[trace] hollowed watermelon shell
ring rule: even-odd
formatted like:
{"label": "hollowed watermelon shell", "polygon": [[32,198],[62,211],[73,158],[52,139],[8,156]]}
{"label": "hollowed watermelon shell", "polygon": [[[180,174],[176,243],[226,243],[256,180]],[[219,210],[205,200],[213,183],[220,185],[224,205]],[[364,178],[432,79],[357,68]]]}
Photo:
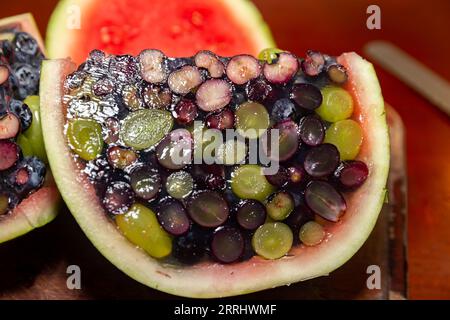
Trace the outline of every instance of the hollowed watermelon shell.
{"label": "hollowed watermelon shell", "polygon": [[61,0],[49,20],[46,42],[49,58],[70,58],[77,63],[83,62],[91,50],[98,49],[113,54],[138,54],[142,48],[158,48],[170,56],[191,56],[200,50],[210,50],[222,56],[229,56],[241,53],[256,55],[264,48],[275,47],[270,31],[255,6],[248,0],[168,0],[110,0],[106,1],[92,0]]}
{"label": "hollowed watermelon shell", "polygon": [[[0,243],[10,240],[27,233],[34,229],[42,226],[53,220],[58,212],[60,200],[60,196],[50,171],[46,178],[45,185],[25,199],[13,210],[6,215],[0,217]],[[31,14],[28,13],[2,19],[0,21],[0,33],[6,33],[12,30],[22,30],[32,35],[38,42],[44,53],[43,42],[34,20]]]}
{"label": "hollowed watermelon shell", "polygon": [[65,111],[62,107],[63,78],[75,69],[75,65],[67,60],[56,60],[44,62],[41,81],[42,116],[45,142],[50,163],[58,186],[69,208],[86,235],[103,255],[125,273],[139,282],[159,290],[181,296],[210,298],[237,295],[288,284],[328,274],[343,264],[355,254],[368,237],[376,221],[385,197],[385,189],[389,166],[389,140],[383,99],[377,78],[372,65],[355,53],[346,53],[338,57],[338,62],[346,66],[349,76],[347,88],[353,95],[355,103],[355,119],[360,121],[364,134],[364,143],[358,158],[369,166],[370,174],[364,185],[347,198],[348,209],[342,220],[338,223],[325,225],[328,236],[320,245],[313,247],[297,246],[290,251],[289,255],[277,260],[265,260],[256,256],[247,261],[229,265],[207,262],[192,266],[170,266],[161,264],[158,260],[152,258],[125,238],[107,216],[92,186],[77,170],[63,132],[65,121]]}

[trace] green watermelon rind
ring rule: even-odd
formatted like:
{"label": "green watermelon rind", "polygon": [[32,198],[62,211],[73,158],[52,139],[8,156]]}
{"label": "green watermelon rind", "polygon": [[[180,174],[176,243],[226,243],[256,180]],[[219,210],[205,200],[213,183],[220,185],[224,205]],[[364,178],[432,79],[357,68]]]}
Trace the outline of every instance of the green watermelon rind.
{"label": "green watermelon rind", "polygon": [[[70,58],[69,53],[67,48],[70,48],[73,40],[68,33],[72,31],[68,29],[69,18],[71,20],[71,15],[76,14],[74,10],[78,10],[82,14],[84,7],[89,6],[92,2],[97,0],[60,0],[53,12],[49,20],[46,37],[46,45],[48,52],[48,57],[52,59],[65,58]],[[276,47],[276,45],[272,35],[270,29],[264,20],[261,14],[253,3],[249,0],[222,0],[223,4],[230,8],[230,12],[237,18],[236,22],[242,25],[242,32],[248,31],[256,41],[256,43],[260,49]]]}
{"label": "green watermelon rind", "polygon": [[150,287],[179,296],[202,298],[210,298],[232,296],[258,291],[326,275],[341,266],[355,254],[367,239],[375,224],[382,207],[386,191],[386,184],[389,168],[389,139],[383,98],[373,66],[355,53],[347,53],[338,57],[338,61],[347,67],[351,90],[360,109],[366,149],[360,153],[361,159],[368,163],[371,172],[364,185],[352,194],[347,211],[342,220],[334,225],[328,239],[315,247],[298,246],[291,250],[290,255],[273,261],[255,257],[248,261],[229,265],[224,265],[217,263],[204,263],[188,267],[165,265],[152,258],[125,238],[107,216],[91,185],[79,172],[67,145],[63,130],[65,120],[61,100],[63,90],[62,79],[76,68],[69,60],[56,60],[43,62],[41,89],[43,129],[47,152],[56,182],[67,205],[80,226],[93,244],[105,257],[121,270],[132,278]]}

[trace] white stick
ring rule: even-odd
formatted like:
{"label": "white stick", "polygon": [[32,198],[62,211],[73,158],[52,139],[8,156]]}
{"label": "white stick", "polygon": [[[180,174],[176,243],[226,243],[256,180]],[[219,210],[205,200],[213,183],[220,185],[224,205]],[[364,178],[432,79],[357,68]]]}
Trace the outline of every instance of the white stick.
{"label": "white stick", "polygon": [[364,49],[365,53],[372,59],[378,63],[387,70],[397,76],[401,80],[426,98],[432,103],[438,107],[443,111],[450,115],[450,83],[428,68],[423,64],[400,49],[389,42],[381,41],[372,41],[367,44]]}

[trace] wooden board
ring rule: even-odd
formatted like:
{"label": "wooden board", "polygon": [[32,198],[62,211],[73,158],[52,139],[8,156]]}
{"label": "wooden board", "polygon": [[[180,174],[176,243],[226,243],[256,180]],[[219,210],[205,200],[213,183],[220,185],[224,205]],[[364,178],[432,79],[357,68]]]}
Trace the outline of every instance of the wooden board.
{"label": "wooden board", "polygon": [[[177,297],[148,288],[132,280],[112,265],[91,245],[68,211],[64,210],[54,222],[23,237],[0,246],[0,299],[173,299]],[[389,204],[385,204],[376,226],[369,239],[357,254],[345,265],[328,276],[288,286],[277,288],[243,296],[246,299],[328,299],[404,299],[407,293],[406,284],[405,232],[406,220],[406,184],[403,125],[399,116],[393,109],[389,108],[388,115],[391,137],[392,162],[389,183]],[[69,290],[66,285],[67,277],[66,269],[70,265],[78,265],[81,269],[82,290]],[[381,271],[381,289],[368,290],[366,283],[369,276],[366,269],[371,265],[378,265]]]}

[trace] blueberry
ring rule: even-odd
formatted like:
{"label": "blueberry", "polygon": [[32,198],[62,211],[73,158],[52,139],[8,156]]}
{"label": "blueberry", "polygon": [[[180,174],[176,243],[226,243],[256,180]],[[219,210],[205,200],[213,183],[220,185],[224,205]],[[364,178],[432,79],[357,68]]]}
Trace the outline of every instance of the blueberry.
{"label": "blueberry", "polygon": [[9,60],[12,57],[13,53],[13,46],[11,42],[7,40],[4,40],[0,42],[0,46],[1,52],[4,57]]}
{"label": "blueberry", "polygon": [[32,113],[28,105],[19,100],[13,99],[9,102],[9,107],[10,111],[16,115],[20,120],[21,124],[21,128],[22,132],[26,131],[30,126],[32,122]]}
{"label": "blueberry", "polygon": [[12,65],[12,73],[13,85],[15,90],[14,95],[15,98],[21,100],[25,99],[29,95],[37,94],[39,87],[39,69],[27,64],[17,63]]}
{"label": "blueberry", "polygon": [[46,172],[46,166],[42,161],[35,157],[25,157],[18,163],[14,170],[10,172],[7,178],[7,181],[11,189],[17,193],[23,196],[39,188],[43,184]]}
{"label": "blueberry", "polygon": [[39,47],[37,41],[27,33],[23,32],[18,32],[15,36],[13,42],[12,41],[14,52],[14,58],[15,62],[25,62],[23,63],[31,62],[34,58],[39,52]]}
{"label": "blueberry", "polygon": [[284,98],[277,100],[274,104],[271,112],[271,116],[275,123],[277,123],[283,120],[290,118],[294,120],[295,120],[298,115],[298,113],[297,109],[295,105],[290,99],[286,98]]}

